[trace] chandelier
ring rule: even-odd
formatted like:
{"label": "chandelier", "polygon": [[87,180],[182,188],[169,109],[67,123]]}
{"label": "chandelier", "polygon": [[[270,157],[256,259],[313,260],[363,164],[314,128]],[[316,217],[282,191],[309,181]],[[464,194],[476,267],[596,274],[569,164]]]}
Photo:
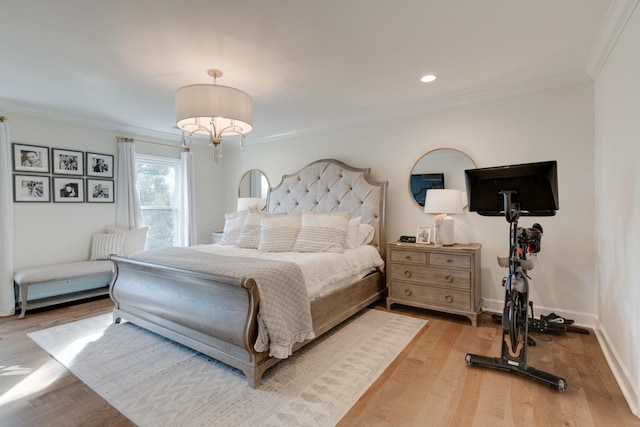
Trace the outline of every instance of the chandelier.
{"label": "chandelier", "polygon": [[211,144],[214,148],[214,163],[217,164],[222,156],[221,144],[223,136],[234,135],[240,135],[240,146],[244,149],[244,135],[252,131],[252,99],[247,93],[231,87],[217,85],[215,80],[223,75],[222,71],[215,69],[210,69],[207,74],[215,79],[213,84],[199,84],[186,86],[178,89],[175,94],[175,102],[177,127],[183,131],[183,141],[185,132],[191,135],[196,134],[209,135]]}

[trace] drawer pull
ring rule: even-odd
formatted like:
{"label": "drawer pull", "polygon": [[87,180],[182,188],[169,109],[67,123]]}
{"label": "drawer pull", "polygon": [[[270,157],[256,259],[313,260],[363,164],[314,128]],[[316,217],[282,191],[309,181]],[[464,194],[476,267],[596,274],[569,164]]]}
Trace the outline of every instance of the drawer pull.
{"label": "drawer pull", "polygon": [[447,302],[451,303],[453,300],[453,296],[452,298],[451,294],[446,294],[445,299]]}
{"label": "drawer pull", "polygon": [[409,255],[405,255],[405,259],[407,260],[411,260],[411,256]]}
{"label": "drawer pull", "polygon": [[412,277],[412,272],[409,270],[405,270],[404,272],[404,276],[408,278]]}
{"label": "drawer pull", "polygon": [[447,263],[451,263],[453,260],[451,258],[447,258],[446,261]]}
{"label": "drawer pull", "polygon": [[412,295],[412,291],[409,289],[405,289],[404,291],[405,295],[410,296]]}
{"label": "drawer pull", "polygon": [[453,280],[453,276],[449,273],[447,273],[444,278],[446,282],[451,283]]}

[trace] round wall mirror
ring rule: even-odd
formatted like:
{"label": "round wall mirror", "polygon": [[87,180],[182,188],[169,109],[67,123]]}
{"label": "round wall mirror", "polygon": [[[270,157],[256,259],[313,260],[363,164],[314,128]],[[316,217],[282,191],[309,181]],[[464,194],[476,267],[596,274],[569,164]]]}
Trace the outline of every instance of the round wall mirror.
{"label": "round wall mirror", "polygon": [[451,189],[457,189],[462,191],[466,191],[464,171],[466,169],[478,168],[476,164],[466,153],[455,149],[447,148],[439,148],[430,151],[417,160],[412,169],[409,179],[409,189],[410,195],[418,207],[424,209],[426,193],[427,189],[436,189],[440,188]]}
{"label": "round wall mirror", "polygon": [[238,192],[238,197],[243,198],[260,198],[265,199],[270,185],[268,180],[263,172],[257,169],[251,169],[242,176],[239,183]]}

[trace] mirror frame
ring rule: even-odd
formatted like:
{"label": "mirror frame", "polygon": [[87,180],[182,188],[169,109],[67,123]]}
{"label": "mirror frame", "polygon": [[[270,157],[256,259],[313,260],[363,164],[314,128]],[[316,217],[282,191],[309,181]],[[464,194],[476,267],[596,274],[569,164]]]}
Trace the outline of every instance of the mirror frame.
{"label": "mirror frame", "polygon": [[240,191],[241,193],[242,184],[245,179],[246,178],[253,172],[255,171],[259,173],[264,177],[267,182],[267,192],[270,187],[270,182],[267,176],[263,171],[259,169],[254,168],[246,171],[239,180],[237,193],[238,197],[250,197],[248,196],[241,196]]}
{"label": "mirror frame", "polygon": [[[434,153],[434,152],[446,150],[456,152],[467,158],[470,161],[474,168],[478,167],[477,163],[466,153],[458,149],[449,147],[440,147],[428,151],[419,158],[414,163],[410,170],[410,174],[408,182],[408,193],[414,205],[418,207],[422,212],[424,209],[424,207],[420,205],[414,197],[411,188],[411,176],[417,165],[424,159],[429,155]],[[445,188],[447,188],[446,183],[445,184]],[[465,191],[464,188],[460,190]],[[464,174],[464,169],[462,171]]]}

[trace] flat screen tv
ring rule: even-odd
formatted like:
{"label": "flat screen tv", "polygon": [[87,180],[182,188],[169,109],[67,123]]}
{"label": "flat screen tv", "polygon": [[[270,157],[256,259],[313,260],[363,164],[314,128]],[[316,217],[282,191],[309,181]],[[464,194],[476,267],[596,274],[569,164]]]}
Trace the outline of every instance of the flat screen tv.
{"label": "flat screen tv", "polygon": [[444,173],[427,173],[425,174],[412,174],[410,180],[410,190],[414,198],[418,203],[419,205],[424,207],[426,195],[426,191],[430,189],[444,189]]}
{"label": "flat screen tv", "polygon": [[511,192],[511,199],[512,206],[517,208],[522,216],[553,216],[559,208],[557,177],[557,161],[552,161],[465,170],[465,176],[469,210],[485,216],[501,216],[505,214],[505,199],[503,192]]}

